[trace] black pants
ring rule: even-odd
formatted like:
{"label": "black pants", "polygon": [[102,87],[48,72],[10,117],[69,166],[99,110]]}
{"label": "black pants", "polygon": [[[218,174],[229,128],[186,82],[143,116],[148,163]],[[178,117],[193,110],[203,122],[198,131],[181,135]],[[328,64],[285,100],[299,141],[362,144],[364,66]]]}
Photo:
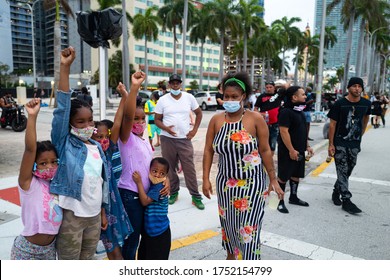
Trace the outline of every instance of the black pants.
{"label": "black pants", "polygon": [[138,260],[168,260],[170,251],[171,243],[171,234],[169,226],[168,229],[159,236],[152,237],[143,232],[138,252]]}

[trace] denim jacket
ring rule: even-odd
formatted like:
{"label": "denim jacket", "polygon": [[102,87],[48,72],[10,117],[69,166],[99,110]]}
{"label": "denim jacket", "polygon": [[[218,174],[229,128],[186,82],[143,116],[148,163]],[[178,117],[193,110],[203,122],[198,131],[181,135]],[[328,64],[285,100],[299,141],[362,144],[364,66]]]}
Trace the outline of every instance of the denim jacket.
{"label": "denim jacket", "polygon": [[[71,100],[71,94],[59,91],[57,93],[57,103],[58,105],[53,114],[54,116],[52,123],[51,139],[59,157],[59,163],[57,171],[50,185],[50,192],[55,194],[67,196],[74,198],[81,201],[81,189],[84,177],[84,166],[88,152],[87,148],[83,142],[69,132],[69,127]],[[103,163],[102,177],[103,179],[103,197],[102,206],[108,206],[108,183],[109,177],[106,157],[99,143],[91,139],[88,141],[97,146],[99,150]]]}

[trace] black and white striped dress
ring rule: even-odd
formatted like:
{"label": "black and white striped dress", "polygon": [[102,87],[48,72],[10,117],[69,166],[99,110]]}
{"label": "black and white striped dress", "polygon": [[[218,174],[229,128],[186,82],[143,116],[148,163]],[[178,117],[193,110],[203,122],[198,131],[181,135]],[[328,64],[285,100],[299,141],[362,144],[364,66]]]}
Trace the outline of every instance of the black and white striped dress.
{"label": "black and white striped dress", "polygon": [[258,140],[247,132],[243,126],[241,117],[240,121],[231,123],[226,121],[216,135],[213,141],[213,147],[215,151],[219,156],[217,180],[217,191],[219,214],[222,230],[222,241],[224,249],[235,255],[236,259],[253,260],[260,259],[260,233],[264,211],[264,198],[263,193],[265,189],[265,173],[263,169],[260,155],[258,151]]}

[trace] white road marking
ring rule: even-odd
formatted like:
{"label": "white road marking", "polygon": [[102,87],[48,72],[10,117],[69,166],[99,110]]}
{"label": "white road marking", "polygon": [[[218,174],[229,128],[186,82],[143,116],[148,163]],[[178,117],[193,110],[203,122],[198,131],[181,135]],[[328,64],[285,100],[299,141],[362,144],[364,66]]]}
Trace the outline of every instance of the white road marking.
{"label": "white road marking", "polygon": [[18,184],[18,176],[12,176],[14,177],[0,178],[0,190],[1,190],[17,186]]}
{"label": "white road marking", "polygon": [[261,233],[263,242],[262,244],[269,247],[296,255],[307,258],[313,260],[363,260],[360,258],[356,257],[333,250],[329,249],[316,245],[290,238],[275,234],[262,230]]}
{"label": "white road marking", "polygon": [[[390,181],[377,180],[373,179],[364,178],[356,177],[349,177],[349,180],[357,182],[367,183],[377,185],[390,186]],[[337,179],[337,175],[335,174],[322,173],[318,175],[321,177],[328,178],[332,178]]]}

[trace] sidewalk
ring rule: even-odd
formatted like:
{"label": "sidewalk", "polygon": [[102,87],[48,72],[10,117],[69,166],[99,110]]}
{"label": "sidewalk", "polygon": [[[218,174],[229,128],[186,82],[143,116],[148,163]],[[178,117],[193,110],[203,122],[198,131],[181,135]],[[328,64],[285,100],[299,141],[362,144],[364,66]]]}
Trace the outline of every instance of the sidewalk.
{"label": "sidewalk", "polygon": [[[217,245],[217,248],[213,248],[213,251],[220,252],[220,255],[210,255],[210,259],[224,259],[225,252],[221,251],[218,212],[216,196],[214,195],[211,200],[204,198],[205,210],[201,211],[195,208],[191,203],[191,198],[185,186],[183,174],[180,174],[181,184],[181,188],[178,201],[169,207],[169,216],[171,223],[172,241],[173,239],[171,259],[189,259],[188,253],[181,255],[180,250],[185,247],[191,248],[196,246],[198,241],[210,242],[213,246]],[[17,175],[15,172],[14,176],[0,178],[0,259],[9,259],[11,246],[15,237],[19,235],[22,230],[22,223],[20,217],[19,195],[17,188]],[[194,161],[197,174],[199,189],[201,192],[202,178],[202,161],[205,137],[209,120],[214,112],[205,112],[202,122],[197,134],[192,141],[194,148]],[[315,140],[310,143],[317,155],[312,158],[307,164],[307,173],[314,169],[323,162],[326,156],[320,153],[327,141],[323,139],[322,132],[323,123],[312,123],[309,136]],[[269,246],[264,246],[265,254],[269,251],[268,259],[273,259],[273,257],[281,259],[296,259],[290,254],[281,254],[279,250],[272,249],[272,246],[276,246],[272,239],[276,236],[270,237],[265,232],[264,239],[264,244],[274,244]],[[214,185],[217,169],[217,156],[215,156],[210,178]],[[42,107],[41,112],[51,113],[54,109],[51,107]],[[107,115],[113,117],[117,109],[107,109]],[[155,156],[160,155],[160,146],[155,150]],[[94,115],[98,115],[98,110],[94,110]],[[10,137],[15,137],[12,133]]]}

